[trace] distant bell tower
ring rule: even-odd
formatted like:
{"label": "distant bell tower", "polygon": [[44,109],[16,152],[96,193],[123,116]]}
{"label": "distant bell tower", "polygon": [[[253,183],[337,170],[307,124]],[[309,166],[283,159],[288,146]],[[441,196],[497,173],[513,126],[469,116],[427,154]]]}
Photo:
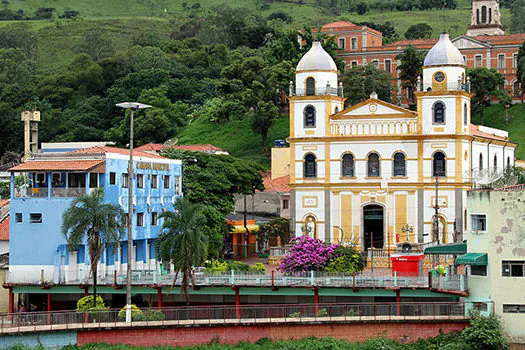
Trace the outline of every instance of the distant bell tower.
{"label": "distant bell tower", "polygon": [[501,23],[501,15],[499,7],[499,0],[473,0],[472,5],[471,22],[467,29],[467,36],[490,35],[504,35],[504,28]]}
{"label": "distant bell tower", "polygon": [[38,124],[40,121],[40,111],[23,111],[21,115],[21,119],[24,123],[24,155],[23,159],[24,161],[31,157],[38,149]]}

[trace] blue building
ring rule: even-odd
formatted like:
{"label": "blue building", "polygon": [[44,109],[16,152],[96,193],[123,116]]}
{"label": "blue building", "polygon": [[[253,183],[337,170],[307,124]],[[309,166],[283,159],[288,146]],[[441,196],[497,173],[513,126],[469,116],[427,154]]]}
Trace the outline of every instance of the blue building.
{"label": "blue building", "polygon": [[[61,231],[62,216],[75,198],[88,193],[97,188],[103,188],[106,202],[120,205],[127,212],[129,186],[133,185],[134,192],[133,235],[133,251],[129,254],[125,242],[117,247],[106,247],[99,266],[99,277],[102,281],[124,273],[130,262],[134,271],[157,271],[161,268],[155,258],[154,240],[158,237],[162,224],[159,214],[164,211],[173,211],[176,199],[181,195],[181,161],[166,158],[156,154],[134,150],[134,177],[131,182],[128,175],[129,150],[114,147],[98,146],[65,153],[45,154],[35,154],[34,158],[11,169],[11,215],[13,219],[10,229],[10,265],[8,281],[11,285],[56,285],[89,282],[89,253],[84,245],[71,252]],[[16,179],[21,175],[26,177]]]}

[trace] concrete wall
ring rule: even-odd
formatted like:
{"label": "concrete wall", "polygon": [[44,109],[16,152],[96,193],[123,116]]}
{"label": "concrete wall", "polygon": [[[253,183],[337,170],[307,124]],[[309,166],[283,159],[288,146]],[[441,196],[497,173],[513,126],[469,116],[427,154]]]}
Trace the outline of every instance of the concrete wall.
{"label": "concrete wall", "polygon": [[39,333],[27,334],[12,334],[0,336],[0,348],[6,348],[18,345],[23,345],[28,347],[35,348],[41,344],[46,349],[59,349],[68,345],[73,345],[77,343],[77,332],[71,331],[66,332]]}
{"label": "concrete wall", "polygon": [[[505,330],[512,340],[525,342],[525,313],[503,313],[503,304],[520,305],[525,305],[525,277],[502,277],[502,261],[507,260],[521,261],[525,260],[525,191],[473,191],[468,193],[468,207],[467,230],[468,252],[477,253],[488,253],[487,276],[473,276],[469,274],[468,279],[469,293],[472,300],[483,300],[492,299],[494,303],[494,310],[496,315],[501,318]],[[470,214],[487,214],[487,231],[472,232]]]}

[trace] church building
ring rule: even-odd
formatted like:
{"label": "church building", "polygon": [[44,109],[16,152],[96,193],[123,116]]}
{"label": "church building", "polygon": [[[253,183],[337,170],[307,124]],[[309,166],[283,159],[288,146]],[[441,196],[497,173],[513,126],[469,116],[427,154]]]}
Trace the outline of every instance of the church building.
{"label": "church building", "polygon": [[[463,56],[446,34],[442,34],[439,40],[426,55],[422,77],[416,90],[417,112],[378,99],[374,93],[365,101],[345,109],[342,85],[338,81],[338,71],[334,61],[317,41],[302,58],[296,67],[295,86],[290,86],[290,208],[292,237],[307,234],[332,243],[354,243],[363,250],[370,247],[395,249],[396,243],[447,243],[462,240],[462,233],[466,223],[466,191],[471,188],[474,174],[483,174],[483,169],[501,170],[514,164],[514,152],[517,145],[508,140],[508,132],[471,124],[471,93]],[[437,220],[439,230],[433,229]]]}

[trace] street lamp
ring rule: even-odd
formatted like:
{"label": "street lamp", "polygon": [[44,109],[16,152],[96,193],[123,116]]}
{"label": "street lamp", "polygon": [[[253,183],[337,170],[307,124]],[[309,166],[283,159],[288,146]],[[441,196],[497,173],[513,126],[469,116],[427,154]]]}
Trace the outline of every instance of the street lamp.
{"label": "street lamp", "polygon": [[405,224],[407,225],[401,227],[401,232],[402,230],[403,234],[406,234],[406,240],[408,243],[409,239],[409,234],[412,234],[413,230],[413,227],[408,224]]}
{"label": "street lamp", "polygon": [[125,102],[117,104],[116,106],[130,111],[130,153],[128,167],[128,224],[127,247],[127,272],[126,295],[126,322],[131,322],[132,311],[131,302],[131,281],[132,277],[131,262],[131,253],[133,246],[132,234],[133,200],[133,139],[134,135],[133,122],[133,114],[135,110],[150,108],[153,106],[151,106],[135,102]]}

